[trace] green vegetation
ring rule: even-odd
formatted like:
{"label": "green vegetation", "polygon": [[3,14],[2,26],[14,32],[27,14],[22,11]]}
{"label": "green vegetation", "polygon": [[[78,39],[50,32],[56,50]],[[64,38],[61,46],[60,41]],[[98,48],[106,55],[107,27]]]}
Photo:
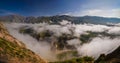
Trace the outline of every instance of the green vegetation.
{"label": "green vegetation", "polygon": [[31,28],[27,28],[26,26],[22,27],[21,27],[19,31],[20,33],[29,34],[33,33],[35,31]]}
{"label": "green vegetation", "polygon": [[21,27],[23,28],[20,28],[19,32],[24,34],[28,34],[32,36],[34,38],[38,40],[42,39],[42,40],[46,38],[46,37],[50,37],[52,33],[53,32],[51,32],[48,30],[43,31],[38,33],[31,28]]}
{"label": "green vegetation", "polygon": [[95,60],[91,57],[85,56],[86,57],[79,58],[75,58],[68,60],[63,61],[51,62],[49,63],[93,63],[94,61]]}
{"label": "green vegetation", "polygon": [[67,35],[63,34],[61,36],[57,37],[58,43],[57,41],[58,48],[56,49],[61,50],[66,46],[64,45],[68,44],[66,43],[67,39]]}
{"label": "green vegetation", "polygon": [[93,32],[88,32],[88,34],[82,34],[80,37],[80,41],[81,39],[82,43],[84,43],[88,42],[92,40],[92,38],[97,37],[95,36],[99,35]]}
{"label": "green vegetation", "polygon": [[[27,63],[27,62],[30,62],[30,63],[40,63],[43,60],[36,56],[35,53],[29,50],[30,50],[19,46],[20,46],[12,42],[10,42],[2,38],[0,38],[0,56],[1,58],[8,58],[6,59],[7,61],[16,61],[17,59],[20,63],[26,62]],[[14,59],[12,60],[12,59]],[[11,60],[10,60],[11,59]]]}
{"label": "green vegetation", "polygon": [[77,37],[71,36],[73,35],[63,33],[61,36],[57,37],[58,42],[56,43],[58,47],[57,49],[59,50],[63,50],[63,48],[71,49],[75,49],[75,47],[71,45],[69,45],[67,44],[67,40],[70,40],[75,38]]}
{"label": "green vegetation", "polygon": [[106,63],[105,59],[106,57],[106,55],[105,54],[101,54],[99,58],[94,62],[97,63]]}
{"label": "green vegetation", "polygon": [[87,31],[88,34],[84,34],[80,35],[80,38],[78,38],[82,41],[82,45],[84,43],[86,43],[92,40],[92,38],[94,38],[98,36],[106,37],[110,37],[111,39],[116,37],[120,36],[120,35],[111,34],[104,32],[97,32]]}
{"label": "green vegetation", "polygon": [[40,38],[44,39],[46,37],[50,37],[51,35],[50,31],[46,30],[45,31],[38,33],[36,39],[38,36],[38,40]]}
{"label": "green vegetation", "polygon": [[66,60],[70,58],[77,57],[79,56],[77,51],[66,51],[64,52],[63,52],[59,54],[57,54],[57,58],[60,60]]}

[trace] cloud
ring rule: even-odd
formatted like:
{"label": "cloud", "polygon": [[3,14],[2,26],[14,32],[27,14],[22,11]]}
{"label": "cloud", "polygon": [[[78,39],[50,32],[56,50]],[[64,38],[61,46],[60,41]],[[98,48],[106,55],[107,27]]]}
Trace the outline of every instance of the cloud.
{"label": "cloud", "polygon": [[[44,58],[48,60],[54,61],[54,58],[56,61],[56,58],[55,51],[51,50],[51,47],[55,47],[49,43],[57,40],[57,37],[61,36],[63,33],[68,34],[71,36],[71,35],[76,37],[78,38],[74,38],[66,41],[66,42],[68,45],[72,45],[76,47],[77,50],[81,56],[86,56],[86,55],[95,57],[96,59],[100,54],[104,53],[107,54],[111,52],[117,48],[119,45],[120,47],[120,36],[119,36],[112,38],[111,38],[107,36],[102,36],[102,35],[98,37],[92,38],[91,41],[87,42],[88,43],[81,44],[81,41],[79,39],[81,34],[88,34],[87,30],[88,31],[97,32],[105,32],[111,34],[116,34],[116,35],[120,34],[120,27],[115,25],[115,26],[98,25],[94,24],[76,24],[78,25],[73,24],[69,24],[62,26],[64,25],[57,25],[53,24],[51,25],[43,23],[36,24],[14,23],[6,23],[6,26],[10,34],[12,35],[23,42],[27,47],[28,48],[30,49]],[[19,33],[19,28],[25,26],[27,26],[34,29],[34,31],[38,31],[35,33],[39,33],[45,30],[49,30],[49,31],[53,32],[53,33],[52,37],[48,38],[51,40],[49,42],[45,39],[46,40],[40,41],[36,40],[36,39],[29,35],[26,35]]]}
{"label": "cloud", "polygon": [[[44,41],[39,41],[35,39],[31,36],[30,35],[20,34],[19,31],[19,27],[26,26],[24,25],[33,26],[32,24],[24,24],[20,23],[22,24],[12,23],[13,24],[8,23],[10,24],[6,24],[4,25],[8,28],[7,29],[12,36],[18,39],[24,43],[28,49],[32,50],[33,51],[38,54],[43,58],[50,61],[55,61],[56,59],[56,58],[55,54],[51,51],[51,47],[50,44],[49,44]],[[33,25],[35,26],[39,26],[39,24],[37,25]]]}
{"label": "cloud", "polygon": [[80,55],[85,56],[91,56],[95,58],[98,58],[100,54],[104,54],[102,53],[107,54],[114,50],[119,46],[120,42],[120,38],[118,38],[110,39],[109,37],[105,37],[99,38],[101,37],[95,37],[97,38],[93,38],[91,42],[85,44],[77,48],[78,51]]}
{"label": "cloud", "polygon": [[110,17],[119,17],[120,19],[120,10],[119,6],[120,2],[119,4],[120,1],[118,0],[86,0],[83,5],[82,3],[79,8],[78,6],[78,10],[77,10],[70,12],[62,13],[65,15],[79,16],[89,15],[92,16],[97,16]]}
{"label": "cloud", "polygon": [[69,40],[66,42],[70,45],[73,45],[77,47],[78,46],[80,45],[81,41],[78,39],[71,39],[73,40]]}
{"label": "cloud", "polygon": [[120,27],[113,27],[109,29],[108,32],[110,34],[120,35]]}
{"label": "cloud", "polygon": [[88,10],[79,11],[73,12],[63,13],[62,16],[64,14],[65,15],[78,16],[83,16],[87,15],[92,16],[96,16],[109,17],[115,17],[120,18],[120,14],[119,16],[120,12],[120,9],[90,9]]}
{"label": "cloud", "polygon": [[118,13],[120,12],[120,9],[106,9],[108,10],[104,9],[95,9],[91,10],[87,10],[82,12],[81,15],[85,15],[96,16],[109,17],[120,17]]}

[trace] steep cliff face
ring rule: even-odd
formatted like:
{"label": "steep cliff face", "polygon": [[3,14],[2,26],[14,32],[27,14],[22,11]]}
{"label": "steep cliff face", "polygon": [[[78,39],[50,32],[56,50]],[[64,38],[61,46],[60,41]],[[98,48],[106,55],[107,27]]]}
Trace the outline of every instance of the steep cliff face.
{"label": "steep cliff face", "polygon": [[0,25],[0,63],[46,63],[46,61],[42,59],[40,58],[42,57],[40,57],[30,50],[26,48],[24,44],[20,41],[10,35],[5,28],[1,22]]}

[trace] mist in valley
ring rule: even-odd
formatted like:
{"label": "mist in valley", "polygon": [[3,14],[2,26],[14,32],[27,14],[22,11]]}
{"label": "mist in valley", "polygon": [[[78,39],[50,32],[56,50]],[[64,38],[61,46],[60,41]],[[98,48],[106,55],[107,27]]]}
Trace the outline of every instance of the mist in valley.
{"label": "mist in valley", "polygon": [[[11,35],[13,36],[24,43],[28,49],[29,49],[40,55],[43,58],[49,61],[53,61],[60,60],[57,58],[57,54],[61,52],[67,51],[71,50],[70,51],[74,50],[77,51],[78,56],[76,57],[88,56],[92,57],[96,59],[98,58],[100,54],[106,54],[110,53],[115,50],[119,45],[120,47],[120,27],[117,25],[111,26],[96,24],[73,24],[66,22],[68,21],[64,21],[59,24],[51,24],[43,23],[35,24],[17,23],[4,23],[4,24]],[[48,34],[50,34],[49,36],[45,35],[46,36],[40,35],[40,37],[38,38],[36,38],[35,34],[39,34],[45,32],[47,31]],[[59,43],[62,42],[64,43],[62,49],[57,49],[60,48],[56,43]],[[33,31],[28,33],[21,32],[21,28],[22,30],[23,31],[27,29],[29,29]],[[64,39],[58,40],[59,37],[63,37],[67,39]],[[83,37],[89,36],[88,39],[87,39]],[[94,34],[95,32],[95,35],[90,35],[93,34]],[[63,40],[65,41],[62,41]]]}

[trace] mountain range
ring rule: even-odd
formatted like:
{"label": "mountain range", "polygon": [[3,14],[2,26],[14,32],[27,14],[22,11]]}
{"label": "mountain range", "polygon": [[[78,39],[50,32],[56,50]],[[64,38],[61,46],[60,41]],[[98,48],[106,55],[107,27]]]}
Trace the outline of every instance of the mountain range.
{"label": "mountain range", "polygon": [[74,16],[62,15],[48,16],[43,16],[35,17],[31,16],[27,17],[19,15],[9,15],[5,16],[0,16],[0,21],[9,22],[24,23],[42,23],[43,22],[53,24],[59,24],[59,22],[63,21],[61,20],[66,20],[70,22],[75,24],[86,23],[100,24],[115,23],[119,23],[120,22],[120,18],[109,18],[105,17],[93,16],[82,16],[78,17]]}

